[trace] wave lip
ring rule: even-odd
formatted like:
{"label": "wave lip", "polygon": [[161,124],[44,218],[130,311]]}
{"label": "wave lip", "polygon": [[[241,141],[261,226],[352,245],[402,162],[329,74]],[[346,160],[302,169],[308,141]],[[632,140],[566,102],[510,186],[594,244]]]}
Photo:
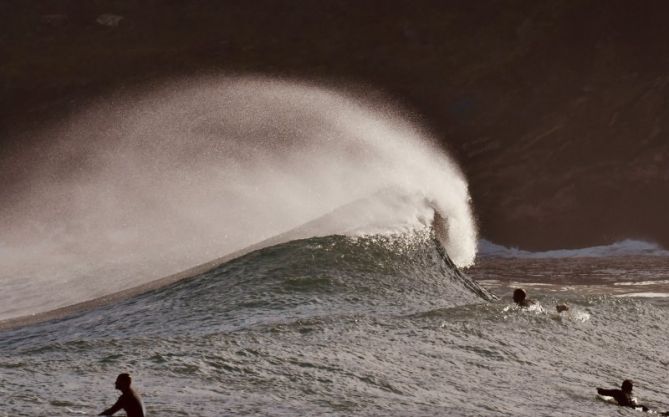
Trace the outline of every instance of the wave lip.
{"label": "wave lip", "polygon": [[512,258],[532,258],[536,259],[555,258],[576,258],[599,257],[642,256],[669,256],[669,251],[654,243],[638,240],[628,239],[608,245],[603,245],[584,248],[572,249],[561,249],[535,252],[523,250],[515,247],[511,248],[496,244],[482,238],[479,243],[479,247],[478,256],[483,257]]}

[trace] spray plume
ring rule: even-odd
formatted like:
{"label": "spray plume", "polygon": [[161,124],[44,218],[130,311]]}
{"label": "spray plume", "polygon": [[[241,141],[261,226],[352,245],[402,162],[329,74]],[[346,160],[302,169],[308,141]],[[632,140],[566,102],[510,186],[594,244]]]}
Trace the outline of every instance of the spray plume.
{"label": "spray plume", "polygon": [[21,164],[19,185],[0,208],[0,280],[3,284],[0,320],[57,308],[143,284],[228,254],[308,223],[302,235],[394,233],[429,226],[436,210],[443,218],[438,235],[452,260],[460,267],[471,265],[476,253],[476,233],[466,181],[457,166],[422,132],[387,104],[366,102],[345,93],[308,84],[249,77],[208,77],[176,82],[138,94],[98,102],[83,113],[41,133],[42,139],[0,161],[0,169]]}

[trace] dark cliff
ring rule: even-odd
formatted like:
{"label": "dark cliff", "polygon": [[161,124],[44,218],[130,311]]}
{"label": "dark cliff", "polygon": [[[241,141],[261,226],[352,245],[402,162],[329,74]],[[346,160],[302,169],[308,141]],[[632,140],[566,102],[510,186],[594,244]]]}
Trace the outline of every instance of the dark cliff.
{"label": "dark cliff", "polygon": [[[629,237],[649,239],[669,247],[669,128],[667,99],[669,80],[669,6],[665,2],[595,1],[350,1],[204,1],[56,0],[50,1],[0,1],[0,133],[3,148],[18,147],[30,136],[22,134],[40,123],[74,112],[95,96],[161,78],[199,73],[250,72],[367,85],[385,91],[418,115],[452,152],[467,174],[482,235],[496,242],[537,249],[589,246]],[[105,20],[95,21],[105,14],[120,16]]]}

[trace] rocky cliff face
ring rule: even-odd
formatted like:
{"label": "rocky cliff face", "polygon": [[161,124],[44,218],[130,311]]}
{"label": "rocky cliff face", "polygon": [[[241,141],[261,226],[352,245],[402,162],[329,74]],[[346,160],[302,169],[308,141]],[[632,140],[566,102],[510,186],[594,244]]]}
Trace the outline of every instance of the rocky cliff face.
{"label": "rocky cliff face", "polygon": [[[665,2],[593,1],[423,1],[417,2],[355,1],[289,2],[264,0],[179,2],[167,0],[137,1],[31,1],[7,0],[0,2],[0,113],[0,135],[3,148],[20,147],[30,139],[30,128],[76,111],[92,97],[142,85],[148,81],[206,72],[248,72],[317,79],[371,87],[387,92],[421,118],[455,155],[469,179],[482,235],[492,241],[533,249],[576,247],[609,242],[628,237],[651,239],[669,247],[669,134],[667,97],[669,78],[669,6]],[[3,174],[0,183],[8,191],[17,176]]]}

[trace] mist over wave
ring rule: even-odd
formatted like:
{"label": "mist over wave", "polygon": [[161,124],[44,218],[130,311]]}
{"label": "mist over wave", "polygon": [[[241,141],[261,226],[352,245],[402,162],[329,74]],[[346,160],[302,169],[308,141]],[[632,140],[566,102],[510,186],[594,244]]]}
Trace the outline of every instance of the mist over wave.
{"label": "mist over wave", "polygon": [[337,234],[358,235],[401,232],[429,226],[436,210],[445,220],[436,232],[451,258],[457,266],[469,266],[475,258],[477,238],[466,181],[457,166],[421,129],[405,119],[398,110],[385,103],[371,103],[342,92],[307,84],[248,77],[208,77],[166,84],[143,92],[105,98],[77,116],[49,128],[28,145],[0,159],[0,173],[14,185],[0,206],[0,277],[4,291],[0,319],[49,310],[149,282],[239,250],[308,223],[311,227],[298,229],[290,238]]}
{"label": "mist over wave", "polygon": [[496,244],[482,238],[479,244],[479,256],[486,257],[517,258],[566,258],[589,257],[613,257],[638,255],[653,256],[669,256],[669,251],[656,244],[644,241],[629,239],[613,243],[613,244],[574,249],[562,249],[537,252],[533,252],[520,249],[514,247],[510,248]]}

